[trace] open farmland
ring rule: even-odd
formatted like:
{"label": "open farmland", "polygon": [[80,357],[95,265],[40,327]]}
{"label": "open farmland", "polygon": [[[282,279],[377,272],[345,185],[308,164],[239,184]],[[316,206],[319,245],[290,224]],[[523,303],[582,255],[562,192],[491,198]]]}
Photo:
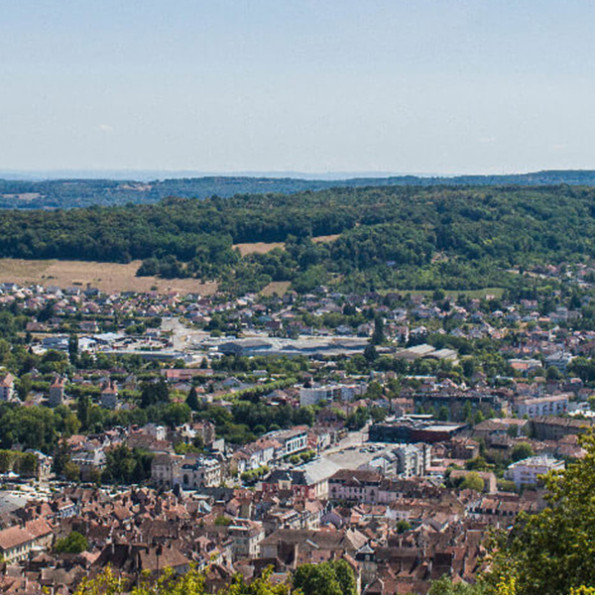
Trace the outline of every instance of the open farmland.
{"label": "open farmland", "polygon": [[[246,256],[252,254],[265,254],[276,248],[284,249],[285,243],[283,242],[254,242],[252,243],[242,243],[234,244],[232,248],[237,248],[242,256]],[[314,243],[325,243],[334,241],[340,237],[340,234],[333,234],[329,235],[315,237],[311,238]]]}
{"label": "open farmland", "polygon": [[237,248],[242,256],[245,256],[251,254],[265,254],[276,248],[284,248],[284,242],[272,242],[268,243],[264,242],[255,242],[253,243],[244,243],[234,244],[232,248]]}
{"label": "open farmland", "polygon": [[24,285],[36,283],[46,286],[57,286],[63,288],[71,286],[85,287],[89,284],[104,291],[130,291],[147,292],[153,290],[163,293],[174,292],[186,293],[195,292],[205,295],[213,294],[217,287],[216,283],[202,283],[195,279],[165,279],[153,277],[136,277],[136,272],[140,265],[140,261],[133,261],[127,264],[75,261],[7,259],[0,259],[0,282],[13,282]]}
{"label": "open farmland", "polygon": [[271,296],[275,294],[281,296],[285,294],[288,290],[290,286],[290,282],[280,281],[276,282],[271,282],[261,290],[261,294],[265,296]]}
{"label": "open farmland", "polygon": [[336,240],[340,237],[340,234],[332,234],[330,235],[313,237],[312,240],[315,243],[323,243],[332,242]]}

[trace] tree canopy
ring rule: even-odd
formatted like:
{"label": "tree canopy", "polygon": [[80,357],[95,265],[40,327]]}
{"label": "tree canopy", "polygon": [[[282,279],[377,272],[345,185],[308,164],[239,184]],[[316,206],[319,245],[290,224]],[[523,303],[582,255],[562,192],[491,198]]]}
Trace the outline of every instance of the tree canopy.
{"label": "tree canopy", "polygon": [[[201,201],[171,197],[157,204],[44,211],[5,211],[0,224],[0,256],[27,258],[61,258],[123,262],[139,259],[144,261],[137,274],[170,277],[189,276],[219,280],[223,289],[234,292],[258,290],[271,281],[289,281],[298,292],[308,292],[322,284],[334,283],[348,290],[375,290],[387,287],[405,287],[409,289],[470,289],[514,284],[518,277],[508,271],[540,263],[573,262],[594,255],[594,189],[577,187],[505,188],[464,188],[381,186],[361,188],[336,188],[293,195],[240,195],[226,199],[214,197]],[[262,254],[240,255],[233,245],[254,242],[283,242],[283,246]],[[332,241],[314,242],[312,238],[334,236]]]}

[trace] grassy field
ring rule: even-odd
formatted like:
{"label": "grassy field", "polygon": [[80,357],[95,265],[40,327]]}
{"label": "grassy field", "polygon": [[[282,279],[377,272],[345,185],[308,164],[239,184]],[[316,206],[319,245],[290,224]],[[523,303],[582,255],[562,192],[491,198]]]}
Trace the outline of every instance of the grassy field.
{"label": "grassy field", "polygon": [[275,294],[282,296],[286,293],[290,286],[290,282],[271,282],[266,286],[262,289],[261,294],[265,296],[271,296]]}
{"label": "grassy field", "polygon": [[[265,254],[276,248],[284,249],[284,242],[273,242],[269,243],[263,242],[257,242],[255,243],[242,243],[234,244],[233,247],[239,249],[241,255],[244,256],[251,254]],[[335,241],[341,234],[334,234],[332,235],[320,236],[312,238],[312,242],[317,243],[322,243]]]}
{"label": "grassy field", "polygon": [[[500,287],[491,287],[487,288],[474,290],[444,290],[445,295],[451,297],[456,297],[462,294],[470,298],[483,298],[487,296],[490,296],[494,298],[500,298],[505,290]],[[394,292],[404,295],[405,294],[417,295],[432,296],[434,292],[433,290],[420,290],[414,289],[412,290],[399,288],[394,290],[384,290],[380,293],[384,294]]]}
{"label": "grassy field", "polygon": [[24,285],[35,283],[45,286],[57,286],[63,288],[74,286],[85,287],[89,284],[104,291],[131,291],[146,292],[154,290],[163,293],[175,292],[184,293],[196,292],[205,295],[214,294],[217,288],[217,283],[202,283],[194,279],[161,279],[154,277],[136,277],[136,272],[141,263],[136,261],[126,264],[73,261],[5,259],[0,259],[0,282],[13,282]]}
{"label": "grassy field", "polygon": [[233,247],[239,249],[241,255],[244,256],[251,254],[265,254],[270,251],[276,248],[284,248],[284,242],[274,242],[272,243],[258,242],[256,243],[244,243],[234,244]]}
{"label": "grassy field", "polygon": [[312,238],[312,242],[317,243],[321,243],[332,242],[339,238],[341,234],[331,234],[333,235],[319,236]]}

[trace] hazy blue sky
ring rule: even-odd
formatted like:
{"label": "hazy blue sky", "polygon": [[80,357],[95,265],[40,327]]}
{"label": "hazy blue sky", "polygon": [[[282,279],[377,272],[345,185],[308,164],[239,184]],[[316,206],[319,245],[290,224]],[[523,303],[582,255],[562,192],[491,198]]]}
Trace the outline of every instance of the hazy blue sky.
{"label": "hazy blue sky", "polygon": [[449,173],[500,173],[552,168],[595,168],[595,34],[595,2],[584,0],[431,0],[5,0],[0,3],[0,169],[190,169],[204,171],[363,171]]}

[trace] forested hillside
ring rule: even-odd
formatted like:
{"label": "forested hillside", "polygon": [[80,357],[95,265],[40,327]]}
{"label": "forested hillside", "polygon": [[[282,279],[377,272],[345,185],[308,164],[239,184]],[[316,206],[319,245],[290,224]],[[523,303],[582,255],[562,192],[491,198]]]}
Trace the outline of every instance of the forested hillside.
{"label": "forested hillside", "polygon": [[218,176],[157,180],[150,181],[98,179],[65,179],[34,181],[0,179],[0,209],[46,209],[83,207],[96,205],[113,206],[128,204],[153,204],[171,196],[202,199],[213,196],[230,197],[238,194],[295,193],[309,190],[314,191],[336,188],[359,188],[373,186],[484,186],[504,185],[531,186],[568,184],[573,185],[595,186],[595,171],[562,170],[506,175],[474,175],[447,177],[400,176],[381,178],[358,178],[335,180],[235,176]]}
{"label": "forested hillside", "polygon": [[[334,189],[290,195],[242,195],[227,199],[213,198],[200,201],[173,197],[155,205],[107,207],[46,211],[5,211],[0,224],[0,257],[53,258],[126,262],[135,259],[145,260],[138,274],[156,274],[167,277],[186,276],[220,280],[225,288],[237,291],[259,289],[271,281],[291,281],[297,291],[308,291],[321,284],[334,284],[345,289],[418,288],[468,289],[508,284],[512,278],[504,271],[540,264],[575,261],[594,257],[595,219],[595,189],[568,186],[535,188],[429,188],[392,186],[355,189]],[[253,242],[284,242],[284,248],[242,257],[232,245]],[[312,237],[340,234],[330,242],[311,242]]]}

